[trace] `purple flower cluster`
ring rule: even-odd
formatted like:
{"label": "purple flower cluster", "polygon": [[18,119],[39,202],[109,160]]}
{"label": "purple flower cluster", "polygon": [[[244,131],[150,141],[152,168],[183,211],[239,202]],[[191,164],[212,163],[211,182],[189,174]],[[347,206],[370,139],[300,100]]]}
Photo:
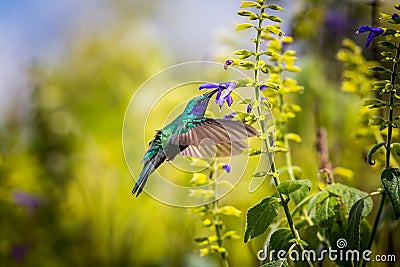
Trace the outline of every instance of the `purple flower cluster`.
{"label": "purple flower cluster", "polygon": [[218,90],[216,98],[216,103],[219,105],[220,109],[225,102],[226,102],[228,106],[231,106],[233,102],[233,99],[231,95],[232,91],[236,88],[236,82],[232,81],[233,82],[224,82],[217,84],[212,84],[212,83],[200,85],[199,90],[206,89],[215,89],[217,88]]}

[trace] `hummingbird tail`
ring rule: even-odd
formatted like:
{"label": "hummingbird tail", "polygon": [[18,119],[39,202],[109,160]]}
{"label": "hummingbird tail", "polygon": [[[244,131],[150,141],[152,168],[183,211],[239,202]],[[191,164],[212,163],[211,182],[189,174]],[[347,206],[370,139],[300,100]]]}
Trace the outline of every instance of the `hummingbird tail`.
{"label": "hummingbird tail", "polygon": [[147,162],[140,174],[138,179],[133,188],[132,193],[133,194],[137,193],[136,196],[137,197],[142,191],[147,181],[149,175],[150,175],[152,167],[152,163],[151,162]]}
{"label": "hummingbird tail", "polygon": [[166,157],[164,153],[162,152],[158,152],[156,156],[150,160],[145,162],[144,166],[136,182],[132,191],[132,194],[136,194],[136,197],[140,196],[139,195],[142,191],[145,185],[150,174],[154,172],[157,167],[162,163],[163,163]]}

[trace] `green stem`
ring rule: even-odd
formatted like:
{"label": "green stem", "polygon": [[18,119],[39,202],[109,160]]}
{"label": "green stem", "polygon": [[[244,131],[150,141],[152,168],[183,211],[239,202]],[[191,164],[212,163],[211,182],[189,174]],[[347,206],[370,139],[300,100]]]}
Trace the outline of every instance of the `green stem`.
{"label": "green stem", "polygon": [[[217,238],[217,243],[220,248],[223,248],[223,243],[221,229],[221,222],[219,216],[218,212],[217,214],[218,208],[218,200],[216,200],[212,203],[213,213],[213,220],[215,228],[215,230]],[[219,253],[221,257],[221,263],[223,267],[229,267],[228,257],[226,253],[224,252],[220,252],[222,253]],[[210,180],[215,181],[218,165],[216,161],[215,160],[213,168],[210,174]],[[214,194],[216,191],[216,183],[214,183]]]}
{"label": "green stem", "polygon": [[[217,243],[220,248],[224,247],[223,246],[223,243],[221,229],[221,224],[219,219],[219,215],[216,213],[214,213],[214,222],[217,239]],[[223,267],[229,267],[229,264],[227,255],[224,251],[220,253],[221,257],[221,262]],[[213,202],[213,210],[218,210],[218,200],[217,200]]]}
{"label": "green stem", "polygon": [[[284,146],[287,150],[287,152],[285,152],[285,157],[287,169],[289,176],[290,180],[295,180],[293,169],[292,159],[290,151],[290,147],[289,142],[287,138],[287,131],[286,127],[287,125],[286,121],[280,121],[280,127],[281,137],[283,140]],[[279,109],[281,114],[284,112],[283,107],[284,100],[284,96],[281,94],[279,97]],[[282,60],[280,57],[277,64],[278,69],[282,70]],[[283,76],[281,71],[280,76],[280,80],[283,81]],[[284,84],[280,84],[281,87]]]}
{"label": "green stem", "polygon": [[[255,61],[254,80],[256,84],[255,89],[256,101],[259,103],[260,99],[260,93],[259,86],[260,78],[259,80],[260,72],[258,68],[258,64],[260,59],[260,49],[262,26],[262,22],[261,15],[264,11],[264,8],[260,8],[260,18],[258,21],[257,34],[255,44]],[[278,193],[281,201],[288,224],[293,235],[296,239],[301,240],[300,236],[294,225],[294,223],[289,209],[288,204],[289,199],[286,199],[282,194]],[[280,185],[279,176],[275,175],[277,171],[275,163],[273,156],[273,152],[270,150],[270,146],[269,144],[270,140],[270,136],[267,136],[263,141],[266,148],[268,157],[270,164],[271,172],[274,174],[273,177],[274,182],[277,188]],[[262,137],[265,132],[265,122],[259,119]],[[306,258],[308,266],[314,266],[307,256]],[[302,244],[297,244],[301,251],[304,252],[304,248]],[[257,107],[258,114],[261,115],[262,111],[259,105]]]}
{"label": "green stem", "polygon": [[[391,82],[392,88],[390,92],[389,101],[389,106],[388,104],[389,109],[388,122],[389,123],[388,128],[388,132],[385,146],[386,152],[385,168],[390,168],[391,151],[391,147],[393,127],[393,123],[394,107],[393,108],[394,101],[395,91],[394,87],[396,82],[398,63],[400,56],[400,44],[396,48],[396,55],[395,57],[391,75]],[[374,222],[373,228],[371,232],[370,238],[368,243],[367,250],[371,249],[379,224],[380,219],[384,206],[386,198],[386,192],[383,192],[382,195],[377,213]],[[362,266],[366,266],[367,262],[364,260]]]}

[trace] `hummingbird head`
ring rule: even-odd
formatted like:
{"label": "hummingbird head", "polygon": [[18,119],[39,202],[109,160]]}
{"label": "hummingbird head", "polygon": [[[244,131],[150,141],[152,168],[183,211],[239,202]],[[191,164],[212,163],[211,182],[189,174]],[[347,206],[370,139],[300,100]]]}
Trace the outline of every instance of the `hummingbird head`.
{"label": "hummingbird head", "polygon": [[215,89],[210,92],[204,94],[191,99],[187,105],[183,113],[183,114],[188,115],[193,115],[197,117],[201,117],[204,116],[206,110],[209,102],[211,98],[219,89]]}

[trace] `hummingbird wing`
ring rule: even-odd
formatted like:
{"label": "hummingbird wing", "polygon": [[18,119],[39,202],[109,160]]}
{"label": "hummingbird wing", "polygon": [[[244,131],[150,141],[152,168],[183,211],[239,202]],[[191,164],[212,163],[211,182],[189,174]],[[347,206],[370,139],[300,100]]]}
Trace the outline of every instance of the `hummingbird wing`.
{"label": "hummingbird wing", "polygon": [[241,154],[243,150],[248,147],[247,143],[243,140],[258,135],[257,130],[251,126],[245,124],[240,121],[225,120],[219,119],[204,118],[190,123],[190,125],[185,127],[177,134],[175,139],[178,144],[182,148],[181,155],[200,158],[209,158],[214,156],[223,157]]}

